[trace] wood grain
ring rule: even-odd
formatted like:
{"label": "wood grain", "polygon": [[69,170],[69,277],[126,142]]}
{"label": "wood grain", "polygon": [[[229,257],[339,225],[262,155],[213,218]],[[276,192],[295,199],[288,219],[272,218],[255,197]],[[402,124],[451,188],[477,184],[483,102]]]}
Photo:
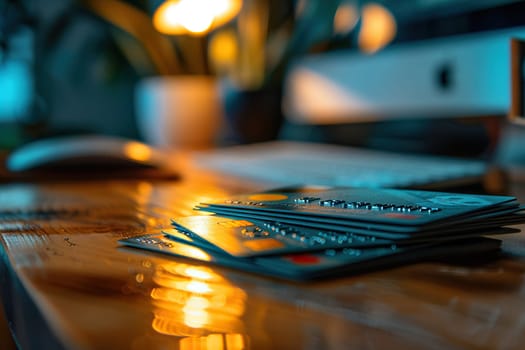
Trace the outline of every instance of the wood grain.
{"label": "wood grain", "polygon": [[525,340],[525,241],[520,233],[504,237],[503,256],[451,263],[427,262],[327,281],[299,284],[265,278],[245,273],[121,247],[116,243],[120,238],[153,232],[169,225],[169,218],[194,214],[191,208],[197,203],[231,194],[264,189],[264,185],[244,182],[215,175],[190,172],[177,181],[116,180],[74,181],[61,183],[5,184],[0,187],[0,229],[3,255],[2,290],[4,304],[14,305],[9,316],[25,320],[16,324],[16,336],[31,348],[33,343],[24,340],[38,324],[24,308],[25,299],[7,289],[18,283],[27,293],[27,300],[35,306],[52,336],[63,348],[86,349],[376,349],[393,348],[418,349],[521,349]]}

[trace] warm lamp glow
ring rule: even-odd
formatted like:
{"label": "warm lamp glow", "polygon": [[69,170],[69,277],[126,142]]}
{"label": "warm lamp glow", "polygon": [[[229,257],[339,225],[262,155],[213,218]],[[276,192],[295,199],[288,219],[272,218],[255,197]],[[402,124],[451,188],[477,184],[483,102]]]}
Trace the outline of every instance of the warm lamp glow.
{"label": "warm lamp glow", "polygon": [[146,146],[140,143],[131,141],[131,142],[126,143],[124,147],[124,151],[128,157],[138,161],[145,161],[149,160],[152,156],[152,151]]}
{"label": "warm lamp glow", "polygon": [[160,32],[167,34],[178,35],[182,34],[199,35],[204,35],[210,30],[227,22],[238,14],[242,5],[242,0],[168,0],[161,5],[156,11],[153,17],[153,22],[156,29]]}
{"label": "warm lamp glow", "polygon": [[394,39],[397,31],[397,27],[395,19],[388,9],[378,4],[370,3],[363,8],[362,17],[362,26],[359,35],[359,46],[364,52],[373,53],[383,48]]}
{"label": "warm lamp glow", "polygon": [[233,30],[223,30],[216,33],[210,38],[209,45],[209,55],[212,61],[215,66],[215,70],[221,72],[227,71],[234,66],[236,60],[239,54],[239,49],[237,41],[236,34]]}
{"label": "warm lamp glow", "polygon": [[[186,340],[182,340],[179,349],[220,349],[219,343],[228,345],[227,349],[245,349],[244,335],[240,333],[244,328],[241,318],[244,312],[247,297],[246,293],[209,267],[187,264],[180,262],[171,262],[157,265],[153,280],[157,286],[151,290],[150,296],[154,306],[153,310],[154,318],[152,322],[152,327],[157,333],[179,337],[184,336]],[[193,339],[204,341],[204,347],[194,347]],[[210,334],[216,334],[221,337],[220,341]]]}

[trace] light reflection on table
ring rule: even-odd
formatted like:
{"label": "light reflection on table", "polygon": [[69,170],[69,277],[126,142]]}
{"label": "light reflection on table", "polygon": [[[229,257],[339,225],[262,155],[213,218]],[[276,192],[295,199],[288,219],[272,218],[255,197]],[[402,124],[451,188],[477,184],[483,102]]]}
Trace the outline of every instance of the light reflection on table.
{"label": "light reflection on table", "polygon": [[159,263],[155,268],[153,279],[155,285],[150,294],[152,301],[154,318],[152,322],[152,328],[159,333],[172,336],[181,337],[179,345],[181,349],[244,349],[245,345],[244,325],[241,318],[245,310],[246,293],[234,285],[225,278],[208,267],[171,262]]}

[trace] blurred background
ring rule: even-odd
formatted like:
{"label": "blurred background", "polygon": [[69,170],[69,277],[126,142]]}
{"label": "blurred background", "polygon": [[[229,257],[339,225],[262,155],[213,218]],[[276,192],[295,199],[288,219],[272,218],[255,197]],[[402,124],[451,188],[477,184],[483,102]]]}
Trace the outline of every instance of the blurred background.
{"label": "blurred background", "polygon": [[[483,157],[491,151],[498,139],[505,109],[479,110],[477,114],[445,113],[429,118],[423,110],[406,116],[400,111],[387,118],[355,119],[353,115],[334,123],[317,118],[289,118],[293,111],[283,108],[283,98],[291,94],[287,80],[291,71],[306,57],[322,57],[341,53],[340,65],[352,65],[354,54],[368,59],[390,48],[438,38],[445,41],[456,36],[519,27],[525,24],[525,5],[523,1],[501,0],[410,0],[404,1],[384,0],[116,0],[0,0],[0,148],[8,150],[32,139],[61,134],[95,133],[121,136],[155,143],[144,131],[141,113],[161,113],[139,103],[141,98],[137,93],[146,81],[161,81],[192,77],[209,78],[217,90],[216,127],[212,130],[214,146],[264,141],[277,138],[338,143],[402,151],[477,156]],[[441,85],[446,87],[454,83],[446,65],[437,74]],[[201,103],[196,99],[184,106],[166,108],[191,110]],[[315,95],[324,87],[301,82]],[[199,126],[191,125],[185,133],[200,133]],[[147,119],[150,126],[162,125],[154,119]]]}

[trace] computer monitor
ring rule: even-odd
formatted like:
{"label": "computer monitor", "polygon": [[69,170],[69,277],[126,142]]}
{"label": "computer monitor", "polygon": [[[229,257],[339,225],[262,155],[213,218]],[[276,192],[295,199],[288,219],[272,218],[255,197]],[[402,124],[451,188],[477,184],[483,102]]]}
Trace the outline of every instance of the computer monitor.
{"label": "computer monitor", "polygon": [[383,0],[375,1],[390,10],[397,22],[397,34],[392,44],[375,54],[365,54],[351,49],[305,57],[298,61],[289,72],[286,82],[283,106],[285,115],[293,122],[307,124],[332,124],[415,118],[442,118],[496,116],[506,116],[511,106],[511,38],[525,38],[525,1],[499,0],[423,0],[405,1]]}
{"label": "computer monitor", "polygon": [[391,11],[397,20],[398,29],[395,42],[405,42],[417,40],[427,40],[433,38],[480,32],[483,32],[522,26],[524,22],[523,17],[525,10],[523,0],[409,0],[405,1],[391,0],[375,0],[373,1],[384,5]]}

